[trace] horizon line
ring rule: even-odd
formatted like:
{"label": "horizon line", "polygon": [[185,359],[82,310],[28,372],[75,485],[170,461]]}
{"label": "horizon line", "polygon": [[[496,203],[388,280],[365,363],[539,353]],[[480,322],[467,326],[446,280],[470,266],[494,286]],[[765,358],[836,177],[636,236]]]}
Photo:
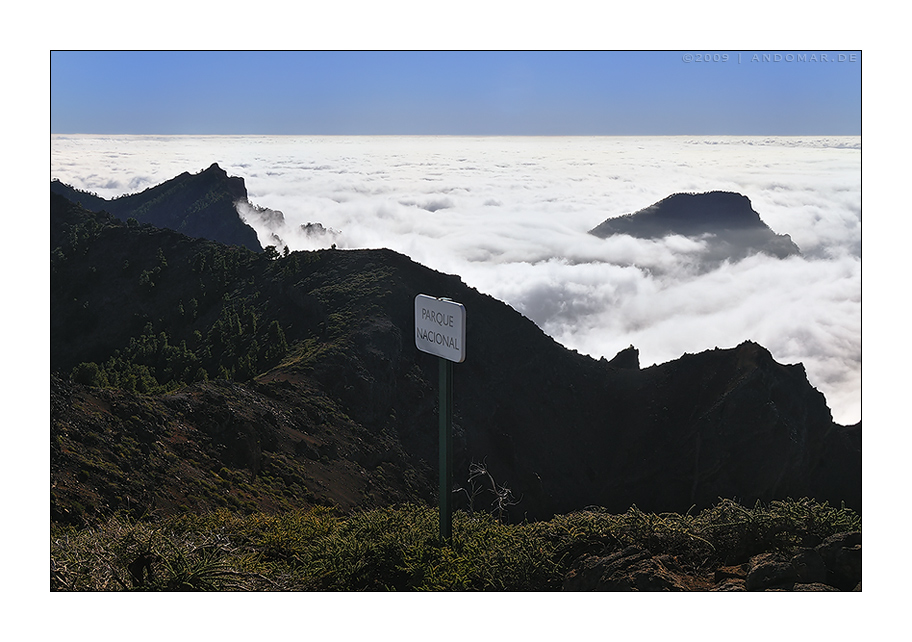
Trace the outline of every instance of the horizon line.
{"label": "horizon line", "polygon": [[172,136],[202,136],[220,137],[231,136],[286,136],[290,137],[301,136],[326,137],[467,137],[490,138],[525,137],[555,138],[590,137],[681,137],[685,136],[720,137],[742,136],[747,137],[839,137],[862,137],[861,133],[848,134],[844,133],[808,133],[792,134],[770,133],[687,133],[665,134],[648,133],[620,134],[496,134],[450,133],[256,133],[152,133],[108,132],[50,132],[51,136]]}

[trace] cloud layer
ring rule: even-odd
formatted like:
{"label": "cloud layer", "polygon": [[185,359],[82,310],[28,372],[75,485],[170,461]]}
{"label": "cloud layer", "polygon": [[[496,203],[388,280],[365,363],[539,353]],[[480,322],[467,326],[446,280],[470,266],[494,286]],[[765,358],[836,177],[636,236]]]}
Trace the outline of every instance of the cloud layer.
{"label": "cloud layer", "polygon": [[[251,203],[284,212],[284,226],[249,211],[243,213],[265,244],[276,244],[274,233],[293,250],[337,246],[341,248],[389,247],[437,270],[460,274],[467,283],[510,304],[560,342],[583,353],[609,358],[632,343],[639,348],[644,367],[715,347],[731,347],[749,338],[767,347],[780,363],[804,362],[811,383],[824,393],[838,423],[853,423],[860,419],[861,333],[861,200],[860,139],[856,137],[773,138],[757,137],[152,137],[52,136],[52,177],[107,197],[138,191],[186,171],[197,172],[216,161],[231,175],[244,176]],[[699,264],[705,242],[677,236],[654,241],[620,237],[600,239],[585,233],[607,218],[634,212],[678,191],[734,190],[750,197],[754,209],[775,232],[790,234],[803,254],[783,261],[759,255],[707,271]]]}

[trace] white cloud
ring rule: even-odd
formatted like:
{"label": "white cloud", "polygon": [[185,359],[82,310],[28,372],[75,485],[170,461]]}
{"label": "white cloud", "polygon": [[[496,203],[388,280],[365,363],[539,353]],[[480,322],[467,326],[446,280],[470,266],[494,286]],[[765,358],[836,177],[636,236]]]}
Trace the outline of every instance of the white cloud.
{"label": "white cloud", "polygon": [[[197,172],[216,161],[230,174],[244,177],[253,204],[284,212],[285,228],[256,224],[261,239],[275,232],[295,250],[335,244],[342,248],[389,247],[437,270],[460,274],[467,283],[513,305],[565,345],[607,359],[632,343],[637,346],[644,366],[715,347],[731,347],[748,338],[763,344],[782,363],[804,362],[811,382],[825,394],[838,422],[851,423],[860,419],[861,332],[860,269],[861,234],[860,145],[859,137],[777,138],[712,137],[605,138],[319,137],[109,137],[53,136],[52,176],[109,197],[155,185],[184,171]],[[757,256],[709,271],[698,269],[703,242],[676,236],[654,242],[623,237],[599,239],[585,233],[605,219],[639,210],[675,192],[718,190],[742,192],[774,232],[790,234],[803,254],[783,261]],[[300,232],[305,223],[318,223],[341,233],[324,238]]]}

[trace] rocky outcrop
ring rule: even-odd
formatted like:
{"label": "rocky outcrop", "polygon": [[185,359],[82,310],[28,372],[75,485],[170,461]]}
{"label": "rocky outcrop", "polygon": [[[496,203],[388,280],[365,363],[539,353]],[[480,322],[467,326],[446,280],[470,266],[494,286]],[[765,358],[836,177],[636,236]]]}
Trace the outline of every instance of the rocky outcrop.
{"label": "rocky outcrop", "polygon": [[237,245],[257,252],[262,249],[254,229],[241,220],[236,207],[237,202],[247,203],[248,197],[244,179],[240,177],[230,177],[216,162],[197,174],[184,173],[159,185],[151,187],[141,192],[109,200],[73,188],[56,180],[51,182],[51,192],[61,195],[93,212],[105,211],[123,221],[133,218],[138,222],[177,231],[190,237],[207,239],[230,245]]}
{"label": "rocky outcrop", "polygon": [[704,193],[683,193],[675,194],[634,213],[606,220],[588,232],[603,239],[620,233],[640,238],[656,239],[671,235],[679,235],[706,240],[707,245],[704,260],[714,262],[730,259],[737,260],[754,253],[764,253],[780,258],[799,253],[799,249],[788,235],[775,234],[761,219],[746,196],[731,192],[715,191]]}
{"label": "rocky outcrop", "polygon": [[861,574],[861,532],[855,532],[833,535],[816,548],[827,569],[827,583],[843,590],[860,590]]}
{"label": "rocky outcrop", "polygon": [[758,554],[741,564],[720,566],[710,570],[684,568],[673,555],[653,555],[647,550],[633,546],[607,555],[586,554],[580,557],[565,576],[562,591],[818,591],[861,591],[861,532],[835,534],[814,548],[800,548],[789,554],[774,552]]}
{"label": "rocky outcrop", "polygon": [[621,351],[607,363],[616,368],[638,370],[640,369],[639,358],[639,351],[632,345]]}

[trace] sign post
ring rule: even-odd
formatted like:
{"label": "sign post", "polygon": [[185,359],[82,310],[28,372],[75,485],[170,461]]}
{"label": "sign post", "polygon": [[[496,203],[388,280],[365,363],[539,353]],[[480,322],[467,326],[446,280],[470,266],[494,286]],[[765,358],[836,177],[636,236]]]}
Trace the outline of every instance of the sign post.
{"label": "sign post", "polygon": [[444,298],[434,298],[420,293],[415,300],[416,347],[421,351],[438,356],[439,360],[439,480],[440,536],[441,541],[450,541],[452,536],[452,423],[453,415],[453,363],[463,362],[465,357],[465,309],[463,305]]}
{"label": "sign post", "polygon": [[443,358],[439,358],[439,503],[440,537],[441,541],[450,541],[452,536],[452,468],[453,464],[452,445],[453,391],[453,362]]}

